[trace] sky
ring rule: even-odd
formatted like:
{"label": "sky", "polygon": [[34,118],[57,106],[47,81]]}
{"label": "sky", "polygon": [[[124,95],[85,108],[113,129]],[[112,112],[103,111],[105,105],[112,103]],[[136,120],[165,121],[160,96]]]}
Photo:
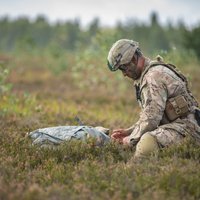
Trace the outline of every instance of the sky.
{"label": "sky", "polygon": [[149,22],[149,17],[152,12],[156,11],[159,17],[159,21],[163,24],[167,23],[170,19],[171,22],[176,24],[178,21],[182,21],[189,26],[193,26],[200,23],[200,0],[0,0],[0,17],[4,16],[8,16],[12,19],[16,18],[20,16],[27,16],[33,20],[39,15],[44,15],[51,22],[79,19],[82,25],[86,26],[97,16],[100,20],[100,24],[104,26],[111,26],[115,25],[117,21],[125,22],[129,19],[135,19],[144,22]]}

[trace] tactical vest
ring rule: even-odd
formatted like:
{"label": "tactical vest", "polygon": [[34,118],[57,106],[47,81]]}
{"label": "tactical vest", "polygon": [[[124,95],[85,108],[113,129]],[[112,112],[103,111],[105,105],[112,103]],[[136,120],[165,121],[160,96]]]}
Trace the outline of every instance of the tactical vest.
{"label": "tactical vest", "polygon": [[140,81],[141,82],[137,85],[135,85],[136,92],[136,96],[138,101],[141,102],[141,89],[140,87],[142,83],[143,79],[145,75],[149,70],[151,68],[160,65],[166,67],[172,71],[185,83],[186,89],[182,93],[175,97],[171,98],[167,100],[166,105],[165,112],[170,122],[178,118],[179,117],[185,116],[189,113],[193,112],[195,107],[198,107],[198,103],[190,91],[188,86],[188,82],[186,78],[174,65],[165,63],[160,61],[161,62],[154,62],[147,67],[145,69],[141,76]]}

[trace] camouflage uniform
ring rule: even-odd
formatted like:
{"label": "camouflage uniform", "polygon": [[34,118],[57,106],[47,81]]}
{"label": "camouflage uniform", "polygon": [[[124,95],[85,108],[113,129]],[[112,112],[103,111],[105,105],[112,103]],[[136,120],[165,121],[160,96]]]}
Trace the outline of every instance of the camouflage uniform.
{"label": "camouflage uniform", "polygon": [[[145,69],[142,73],[140,79],[134,82],[136,88],[137,98],[142,110],[140,114],[140,118],[134,126],[134,128],[130,136],[130,142],[138,141],[142,135],[147,133],[157,138],[158,145],[163,147],[167,146],[171,144],[180,142],[182,138],[189,134],[194,135],[199,141],[200,135],[200,128],[197,123],[195,119],[193,111],[198,105],[196,101],[189,91],[186,84],[175,72],[163,65],[159,64],[155,66],[151,67],[149,66],[155,63],[147,59]],[[187,116],[179,118],[171,122],[168,119],[165,113],[166,105],[167,100],[180,94],[185,97],[190,107],[190,112]]]}
{"label": "camouflage uniform", "polygon": [[[129,144],[136,145],[136,150],[134,156],[136,158],[140,158],[144,157],[150,153],[158,151],[159,147],[164,147],[174,143],[179,143],[186,135],[192,135],[200,145],[200,112],[197,101],[195,99],[188,88],[187,80],[184,75],[177,70],[173,65],[165,64],[160,57],[155,61],[151,61],[145,57],[143,55],[139,47],[139,43],[135,41],[126,39],[120,39],[113,44],[108,54],[107,62],[109,70],[114,71],[121,70],[124,75],[134,80],[136,89],[137,99],[142,109],[138,122],[133,126],[127,129],[121,130],[116,130],[112,137],[116,139],[123,135],[123,144]],[[129,136],[125,135],[131,132]]]}

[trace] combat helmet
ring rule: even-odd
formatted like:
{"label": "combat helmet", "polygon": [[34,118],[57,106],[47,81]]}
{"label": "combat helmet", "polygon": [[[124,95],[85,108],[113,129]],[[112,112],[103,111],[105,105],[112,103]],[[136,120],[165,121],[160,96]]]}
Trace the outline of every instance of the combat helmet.
{"label": "combat helmet", "polygon": [[112,71],[116,71],[119,67],[121,65],[129,63],[131,60],[136,51],[139,47],[139,43],[135,41],[126,39],[121,39],[117,41],[112,45],[112,46],[108,54],[107,60],[107,64],[110,70]]}

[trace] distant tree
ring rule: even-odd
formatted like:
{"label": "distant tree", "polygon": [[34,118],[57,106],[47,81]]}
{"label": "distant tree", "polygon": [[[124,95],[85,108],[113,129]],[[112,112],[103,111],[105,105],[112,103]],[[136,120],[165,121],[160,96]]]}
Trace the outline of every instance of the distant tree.
{"label": "distant tree", "polygon": [[152,11],[150,18],[152,28],[153,27],[159,26],[159,24],[158,20],[159,22],[158,18],[159,18],[157,13],[154,11],[153,13]]}
{"label": "distant tree", "polygon": [[182,49],[183,47],[184,38],[184,34],[186,29],[185,25],[183,21],[179,21],[177,25],[173,25],[171,21],[168,21],[168,25],[167,23],[165,30],[167,37],[169,43],[170,49]]}
{"label": "distant tree", "polygon": [[154,50],[156,49],[169,50],[169,42],[167,38],[167,36],[165,30],[159,23],[159,18],[156,12],[153,12],[150,17],[151,22],[151,26],[148,28],[150,28],[148,32],[147,38],[149,38],[149,49],[148,49],[150,52],[150,49]]}
{"label": "distant tree", "polygon": [[200,60],[200,25],[198,25],[198,26],[194,28],[190,31],[190,30],[185,31],[185,35],[184,33],[185,39],[184,44],[186,48],[194,50],[194,51]]}
{"label": "distant tree", "polygon": [[89,27],[89,31],[88,29],[89,33],[89,34],[92,38],[92,36],[96,35],[96,34],[99,30],[100,27],[99,26],[100,23],[99,18],[94,18],[90,24]]}
{"label": "distant tree", "polygon": [[0,48],[8,50],[7,46],[8,42],[8,38],[7,36],[9,29],[10,22],[8,16],[4,16],[6,17],[2,17],[0,20]]}
{"label": "distant tree", "polygon": [[48,45],[48,44],[51,40],[52,36],[52,28],[45,16],[41,15],[39,15],[36,19],[31,25],[31,33],[30,33],[28,38],[32,38],[35,44],[39,47],[44,47]]}
{"label": "distant tree", "polygon": [[64,44],[64,48],[74,51],[72,50],[75,50],[77,42],[79,41],[80,31],[81,33],[80,26],[80,21],[77,19],[73,20],[75,21],[69,21],[65,23],[65,37],[64,41],[65,40],[63,44]]}

